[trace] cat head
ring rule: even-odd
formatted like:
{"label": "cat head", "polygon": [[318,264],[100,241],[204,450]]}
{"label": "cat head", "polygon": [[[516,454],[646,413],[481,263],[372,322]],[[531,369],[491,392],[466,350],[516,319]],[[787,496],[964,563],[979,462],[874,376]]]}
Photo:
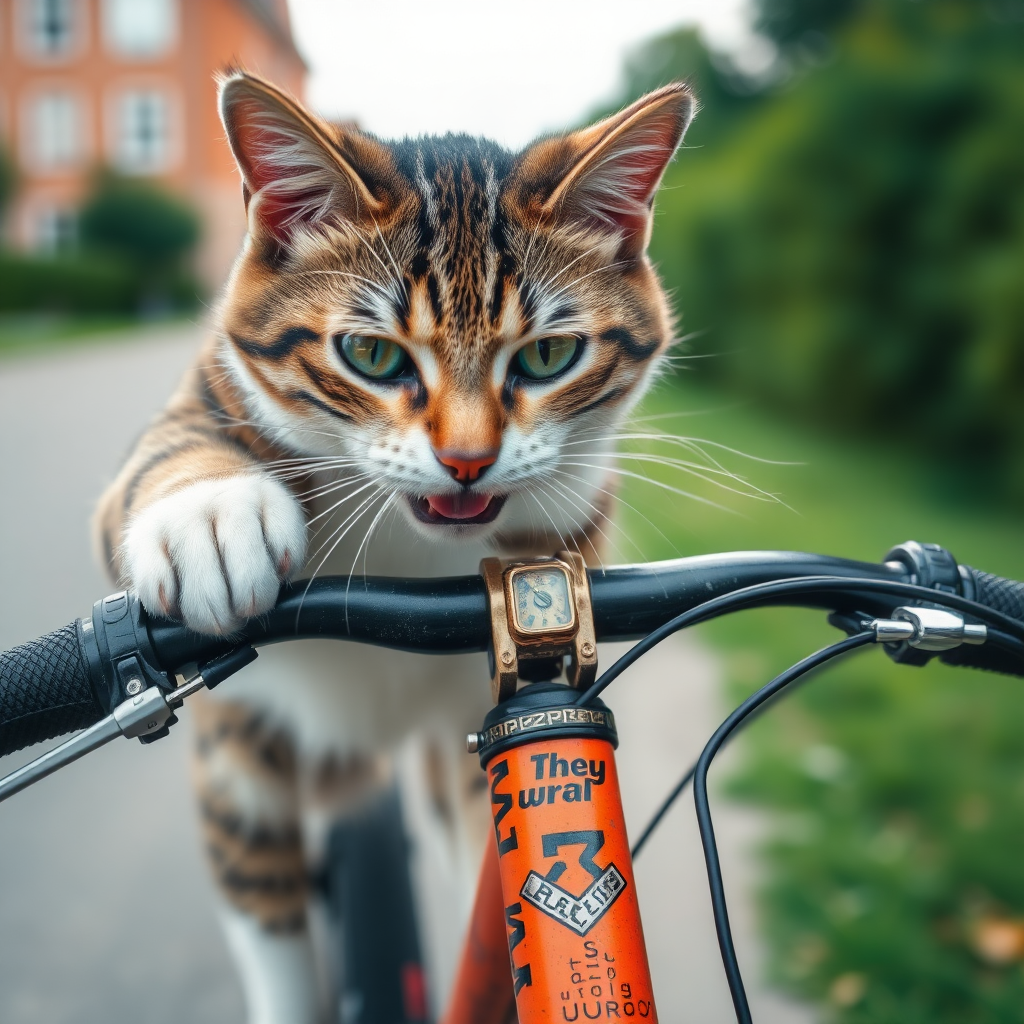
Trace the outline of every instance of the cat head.
{"label": "cat head", "polygon": [[381,500],[398,506],[416,527],[434,538],[520,533],[531,524],[566,534],[594,518],[613,429],[645,390],[672,339],[672,318],[647,252],[655,190],[694,113],[695,99],[684,84],[666,86],[591,127],[543,139],[515,154],[482,139],[453,135],[390,142],[317,118],[295,100],[259,78],[237,72],[221,81],[221,114],[242,179],[249,229],[219,312],[227,364],[260,428],[287,451],[340,467],[380,490]]}

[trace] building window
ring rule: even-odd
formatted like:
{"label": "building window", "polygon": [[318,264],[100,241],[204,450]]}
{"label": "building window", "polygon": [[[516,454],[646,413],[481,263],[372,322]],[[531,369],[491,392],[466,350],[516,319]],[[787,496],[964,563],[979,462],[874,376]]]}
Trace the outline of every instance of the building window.
{"label": "building window", "polygon": [[37,250],[50,254],[62,253],[74,248],[77,242],[77,218],[74,211],[64,207],[49,206],[39,208],[35,214],[32,226],[32,244]]}
{"label": "building window", "polygon": [[109,49],[120,56],[145,59],[158,57],[170,50],[176,41],[178,13],[176,0],[103,0],[103,29],[105,42]]}
{"label": "building window", "polygon": [[114,161],[122,171],[133,174],[159,173],[167,168],[170,162],[170,105],[167,97],[162,93],[150,90],[140,90],[123,93],[116,102],[115,144]]}
{"label": "building window", "polygon": [[83,130],[81,105],[73,94],[62,92],[53,92],[36,96],[30,104],[28,122],[29,133],[28,148],[34,169],[46,172],[62,171],[78,165],[82,155]]}
{"label": "building window", "polygon": [[36,55],[48,57],[58,57],[66,55],[72,50],[75,42],[75,0],[29,0],[28,20],[27,29],[31,49]]}

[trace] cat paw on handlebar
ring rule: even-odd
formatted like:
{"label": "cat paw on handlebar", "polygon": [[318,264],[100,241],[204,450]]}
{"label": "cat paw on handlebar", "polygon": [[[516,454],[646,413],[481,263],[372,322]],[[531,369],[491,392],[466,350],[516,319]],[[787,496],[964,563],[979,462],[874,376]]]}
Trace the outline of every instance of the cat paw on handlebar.
{"label": "cat paw on handlebar", "polygon": [[126,533],[122,557],[130,586],[137,591],[145,608],[153,615],[180,619],[189,627],[203,634],[224,635],[235,631],[245,619],[273,608],[282,584],[303,567],[306,551],[306,522],[299,502],[280,482],[261,474],[241,475],[198,482],[157,501],[133,517]]}

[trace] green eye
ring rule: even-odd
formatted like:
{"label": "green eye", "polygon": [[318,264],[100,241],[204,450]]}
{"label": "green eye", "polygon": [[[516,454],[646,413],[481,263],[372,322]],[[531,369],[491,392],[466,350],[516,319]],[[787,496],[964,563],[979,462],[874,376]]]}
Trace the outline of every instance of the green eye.
{"label": "green eye", "polygon": [[375,380],[387,380],[398,376],[406,366],[407,354],[397,343],[387,339],[357,334],[344,334],[336,341],[342,356],[351,367],[365,376]]}
{"label": "green eye", "polygon": [[523,347],[516,355],[515,360],[524,376],[536,380],[552,378],[569,367],[574,360],[580,348],[580,339],[574,336],[567,335],[539,339]]}

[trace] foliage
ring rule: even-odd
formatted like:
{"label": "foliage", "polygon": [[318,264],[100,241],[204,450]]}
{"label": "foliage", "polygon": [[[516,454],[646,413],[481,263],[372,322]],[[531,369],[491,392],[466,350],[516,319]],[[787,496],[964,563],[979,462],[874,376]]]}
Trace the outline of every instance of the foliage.
{"label": "foliage", "polygon": [[79,220],[80,249],[48,258],[0,252],[0,311],[76,314],[125,314],[193,307],[201,291],[185,262],[199,238],[199,222],[195,213],[177,198],[148,183],[126,180],[105,174],[100,176],[81,210]]}
{"label": "foliage", "polygon": [[[718,356],[682,365],[819,430],[791,429],[764,412],[734,409],[701,422],[704,435],[761,455],[808,460],[810,469],[735,465],[796,510],[768,506],[735,519],[697,505],[663,514],[634,481],[624,497],[653,521],[628,513],[647,557],[672,555],[665,534],[688,552],[791,546],[875,560],[905,537],[942,542],[968,563],[1024,578],[1019,512],[1001,512],[976,498],[1024,493],[1024,179],[1024,5],[1017,0],[850,0],[758,0],[757,23],[779,49],[774,82],[746,97],[720,70],[721,62],[678,55],[718,78],[703,116],[715,117],[718,94],[735,90],[725,125],[675,162],[660,196],[652,251],[684,314],[693,354]],[[930,665],[924,669],[900,668],[874,650],[821,674],[751,727],[741,744],[746,761],[731,783],[733,794],[774,810],[762,906],[774,981],[817,1004],[840,1024],[1009,1024],[1020,1019],[1024,993],[1024,881],[1018,853],[1024,843],[1024,694],[1018,681]],[[722,649],[736,700],[835,634],[814,613],[765,609],[709,626],[705,633]],[[713,400],[684,383],[646,408],[659,414]],[[665,77],[686,76],[678,64]]]}
{"label": "foliage", "polygon": [[17,187],[17,173],[14,163],[6,149],[0,143],[0,223],[8,205],[13,197]]}
{"label": "foliage", "polygon": [[83,245],[121,255],[149,272],[163,272],[179,266],[194,248],[200,238],[200,221],[198,215],[180,199],[149,183],[135,179],[120,178],[108,173],[102,175],[80,212],[79,225]]}
{"label": "foliage", "polygon": [[[1020,680],[932,664],[922,669],[897,665],[873,648],[817,675],[753,724],[739,741],[742,763],[729,784],[734,795],[773,809],[763,907],[772,975],[777,983],[828,1008],[828,1019],[847,1024],[1008,1024],[1019,1021],[1024,990],[1024,873],[1019,869],[1024,827],[1024,695]],[[740,549],[797,548],[875,561],[908,537],[943,543],[966,563],[1024,579],[1019,515],[961,499],[942,468],[924,463],[910,471],[898,451],[864,440],[838,439],[792,425],[776,414],[730,402],[725,394],[694,383],[707,373],[703,359],[644,403],[637,426],[684,424],[690,433],[762,457],[797,461],[788,465],[755,463],[716,449],[725,465],[786,502],[757,505],[647,461],[642,468],[654,481],[684,488],[727,507],[659,500],[655,487],[633,478],[623,490],[623,525],[639,546],[613,554],[618,561]],[[821,612],[764,608],[706,626],[704,634],[720,649],[735,703],[802,656],[838,637]]]}
{"label": "foliage", "polygon": [[817,38],[833,31],[848,21],[861,7],[864,0],[758,0],[755,6],[754,26],[758,32],[770,39],[784,51],[799,50],[809,46],[813,48],[817,42]]}
{"label": "foliage", "polygon": [[22,311],[11,313],[0,311],[0,359],[16,353],[37,353],[41,350],[91,344],[98,338],[108,341],[115,337],[130,341],[139,337],[139,319],[135,312],[66,313],[56,312],[28,312]]}
{"label": "foliage", "polygon": [[694,29],[681,27],[643,44],[627,55],[624,70],[624,87],[614,102],[590,115],[587,121],[611,114],[646,93],[674,80],[686,81],[694,90],[698,98],[700,113],[687,132],[683,163],[688,164],[692,157],[691,151],[715,145],[730,134],[749,112],[758,110],[767,98],[754,90],[748,82],[733,72],[724,60],[709,52]]}
{"label": "foliage", "polygon": [[[0,312],[27,312],[91,314],[100,313],[138,313],[150,300],[152,285],[126,261],[115,256],[98,254],[70,254],[47,258],[0,252]],[[189,307],[195,304],[197,285],[186,273],[174,272],[161,279],[163,307]]]}
{"label": "foliage", "polygon": [[[665,66],[665,77],[677,76],[692,59],[709,100],[697,123],[725,114],[729,131],[711,132],[702,149],[684,151],[671,170],[660,198],[652,251],[676,295],[687,329],[705,332],[691,344],[699,354],[726,354],[711,366],[727,384],[823,426],[900,437],[925,455],[947,459],[985,492],[1024,495],[1024,287],[1024,16],[1019,0],[980,3],[970,0],[867,0],[842,4],[811,0],[760,0],[760,25],[770,30],[784,57],[800,48],[808,33],[835,33],[816,61],[790,61],[788,77],[753,97],[722,101],[734,84],[717,70],[719,63],[677,48],[677,61]],[[636,60],[627,93],[651,83]]]}
{"label": "foliage", "polygon": [[135,276],[127,266],[117,260],[68,256],[46,258],[0,253],[0,310],[61,310],[81,312],[130,311],[136,301],[138,289]]}

